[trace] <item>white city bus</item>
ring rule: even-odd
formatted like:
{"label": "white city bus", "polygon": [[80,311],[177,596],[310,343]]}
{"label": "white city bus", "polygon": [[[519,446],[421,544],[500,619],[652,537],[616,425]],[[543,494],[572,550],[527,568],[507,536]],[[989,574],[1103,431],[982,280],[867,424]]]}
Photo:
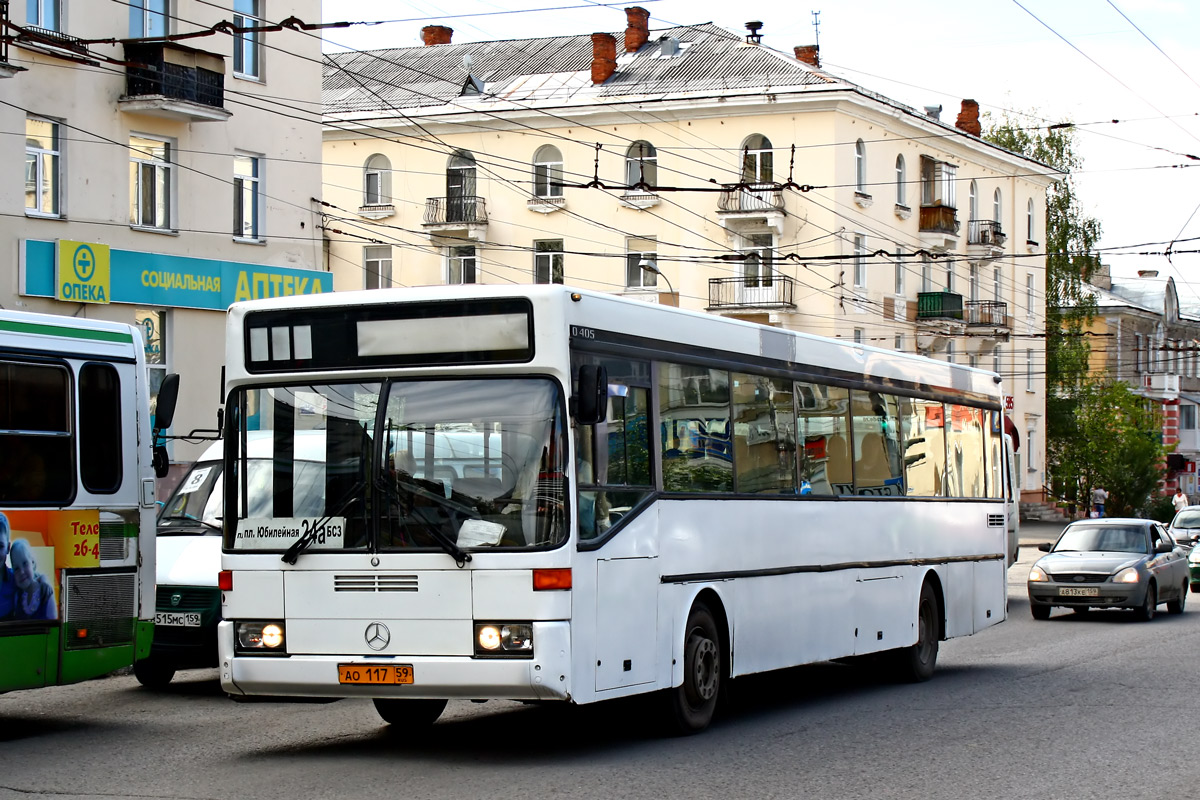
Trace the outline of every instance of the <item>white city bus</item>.
{"label": "white city bus", "polygon": [[[154,625],[154,568],[155,468],[167,466],[165,448],[152,449],[150,391],[140,330],[128,324],[0,310],[0,692],[78,682],[131,665],[149,651]],[[157,411],[159,428],[171,425],[178,376],[169,376],[160,386]]]}
{"label": "white city bus", "polygon": [[[370,698],[388,723],[430,724],[452,698],[587,702],[658,691],[671,723],[684,733],[704,728],[732,677],[818,661],[873,653],[907,680],[931,677],[940,640],[971,634],[1005,619],[1007,534],[1000,384],[996,375],[929,359],[557,286],[454,286],[251,301],[230,307],[227,336],[227,405],[222,623],[218,634],[223,688],[233,695]],[[324,470],[315,482],[299,461],[302,441],[324,430]],[[245,465],[249,441],[272,441],[270,480]]]}

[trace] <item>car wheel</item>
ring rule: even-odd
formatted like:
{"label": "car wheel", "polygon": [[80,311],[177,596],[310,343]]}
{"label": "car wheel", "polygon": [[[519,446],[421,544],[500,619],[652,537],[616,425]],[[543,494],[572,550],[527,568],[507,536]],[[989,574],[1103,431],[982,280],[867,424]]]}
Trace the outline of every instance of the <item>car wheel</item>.
{"label": "car wheel", "polygon": [[374,699],[374,705],[377,712],[384,721],[392,725],[410,728],[423,728],[431,726],[443,712],[448,701],[443,699]]}
{"label": "car wheel", "polygon": [[667,695],[668,719],[674,732],[687,735],[704,730],[711,722],[718,702],[724,671],[720,637],[716,623],[709,609],[701,602],[690,611],[685,632],[683,654],[684,658],[683,679],[679,687],[669,690]]}
{"label": "car wheel", "polygon": [[931,678],[934,672],[939,649],[941,630],[938,605],[933,588],[928,581],[922,587],[918,607],[918,640],[912,646],[893,651],[893,666],[896,679],[908,682],[922,682]]}
{"label": "car wheel", "polygon": [[168,685],[176,672],[175,668],[157,659],[149,658],[134,662],[133,669],[135,677],[142,686],[153,689],[161,689]]}
{"label": "car wheel", "polygon": [[1153,581],[1148,585],[1143,605],[1135,611],[1136,618],[1141,621],[1148,621],[1153,620],[1158,602],[1156,586]]}
{"label": "car wheel", "polygon": [[1031,614],[1035,620],[1047,620],[1050,618],[1052,607],[1048,605],[1031,604]]}
{"label": "car wheel", "polygon": [[1170,614],[1182,614],[1185,608],[1188,591],[1188,583],[1185,581],[1182,585],[1178,599],[1167,603],[1167,609]]}

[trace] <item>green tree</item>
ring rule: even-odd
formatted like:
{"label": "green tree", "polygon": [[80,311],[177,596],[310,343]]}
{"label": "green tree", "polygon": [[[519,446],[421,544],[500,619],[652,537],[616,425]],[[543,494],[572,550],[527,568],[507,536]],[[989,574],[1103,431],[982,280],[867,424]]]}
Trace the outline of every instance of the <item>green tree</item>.
{"label": "green tree", "polygon": [[1093,487],[1102,486],[1110,492],[1106,513],[1111,516],[1131,515],[1145,507],[1163,475],[1164,448],[1161,439],[1162,420],[1158,408],[1136,394],[1128,384],[1106,377],[1084,380],[1074,393],[1077,412],[1071,420],[1069,434],[1060,445],[1058,468],[1071,477],[1071,482],[1084,498]]}
{"label": "green tree", "polygon": [[1072,173],[1081,167],[1073,128],[1068,125],[1045,128],[1029,128],[1005,113],[997,120],[986,114],[984,139],[1061,171],[1058,181],[1048,189],[1045,226],[1046,280],[1046,436],[1047,462],[1053,486],[1061,494],[1074,501],[1078,475],[1068,463],[1068,452],[1077,442],[1076,418],[1080,411],[1081,388],[1088,380],[1089,343],[1085,331],[1095,312],[1095,300],[1084,288],[1101,263],[1095,249],[1102,229],[1099,221],[1082,213]]}

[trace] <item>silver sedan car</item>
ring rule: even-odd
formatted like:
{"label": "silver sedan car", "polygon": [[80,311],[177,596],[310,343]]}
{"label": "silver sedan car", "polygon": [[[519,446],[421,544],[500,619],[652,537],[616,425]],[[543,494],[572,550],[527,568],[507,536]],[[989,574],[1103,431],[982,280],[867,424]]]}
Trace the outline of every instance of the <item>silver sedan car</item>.
{"label": "silver sedan car", "polygon": [[1151,520],[1114,518],[1082,520],[1068,525],[1054,545],[1044,544],[1038,548],[1047,553],[1032,566],[1028,580],[1028,590],[1033,618],[1047,620],[1054,606],[1083,610],[1091,608],[1132,608],[1140,620],[1152,620],[1159,604],[1165,602],[1170,613],[1183,613],[1188,591],[1187,550],[1176,543],[1161,524]]}

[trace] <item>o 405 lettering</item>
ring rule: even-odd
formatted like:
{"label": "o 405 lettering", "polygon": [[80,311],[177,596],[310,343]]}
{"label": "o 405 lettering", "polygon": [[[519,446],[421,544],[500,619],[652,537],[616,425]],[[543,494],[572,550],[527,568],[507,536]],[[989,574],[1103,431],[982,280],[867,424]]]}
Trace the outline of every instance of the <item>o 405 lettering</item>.
{"label": "o 405 lettering", "polygon": [[577,326],[571,326],[570,330],[572,338],[582,338],[592,340],[597,339],[595,330],[590,328]]}

